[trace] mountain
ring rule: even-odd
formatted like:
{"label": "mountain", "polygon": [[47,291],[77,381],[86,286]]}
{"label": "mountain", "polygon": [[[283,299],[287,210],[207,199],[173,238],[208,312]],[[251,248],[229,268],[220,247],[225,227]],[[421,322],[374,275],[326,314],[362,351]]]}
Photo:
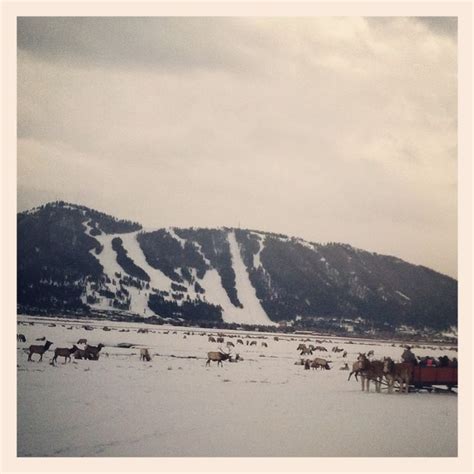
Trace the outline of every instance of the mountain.
{"label": "mountain", "polygon": [[17,215],[18,311],[38,311],[49,314],[68,312],[80,314],[102,313],[147,318],[151,320],[209,324],[230,323],[268,326],[285,323],[301,328],[326,328],[343,325],[351,330],[372,327],[394,330],[400,327],[446,329],[457,326],[457,281],[423,266],[412,265],[398,258],[357,249],[345,244],[319,244],[268,232],[238,229],[170,228],[145,231],[139,223],[118,219],[83,206],[61,202],[53,202]]}

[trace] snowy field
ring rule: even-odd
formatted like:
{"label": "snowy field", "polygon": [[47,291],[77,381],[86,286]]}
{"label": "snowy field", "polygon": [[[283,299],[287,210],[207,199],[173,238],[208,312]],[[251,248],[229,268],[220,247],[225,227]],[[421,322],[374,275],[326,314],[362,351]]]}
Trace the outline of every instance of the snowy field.
{"label": "snowy field", "polygon": [[[205,367],[207,352],[226,345],[209,342],[207,334],[216,335],[217,331],[126,323],[73,321],[19,317],[18,333],[26,335],[27,343],[17,342],[18,392],[18,456],[177,456],[285,456],[338,457],[397,456],[457,456],[457,395],[452,393],[376,393],[372,384],[371,393],[361,392],[360,383],[348,379],[348,372],[340,369],[346,359],[330,350],[336,345],[347,350],[349,366],[359,353],[374,350],[376,358],[391,356],[398,360],[403,350],[399,341],[395,344],[354,339],[316,336],[279,335],[280,341],[273,340],[274,334],[222,331],[236,346],[233,351],[244,359],[237,363],[224,362],[224,367]],[[86,338],[91,345],[106,344],[98,361],[74,360],[66,365],[60,357],[56,366],[49,365],[55,347],[71,347],[79,338]],[[294,363],[300,359],[297,344],[308,338],[305,344],[324,345],[328,353],[315,352],[312,357],[321,356],[333,361],[330,371],[308,370]],[[24,349],[43,336],[54,343],[41,362],[28,362]],[[422,344],[412,350],[416,355],[457,356],[457,352]],[[139,347],[148,347],[153,357],[151,362],[139,361]],[[137,333],[137,328],[149,328],[149,334]],[[130,348],[117,347],[118,343],[135,344]],[[88,332],[82,324],[89,324],[97,328]],[[258,341],[256,346],[246,345],[246,341]],[[103,332],[104,324],[113,330]],[[244,345],[235,343],[241,337]]]}

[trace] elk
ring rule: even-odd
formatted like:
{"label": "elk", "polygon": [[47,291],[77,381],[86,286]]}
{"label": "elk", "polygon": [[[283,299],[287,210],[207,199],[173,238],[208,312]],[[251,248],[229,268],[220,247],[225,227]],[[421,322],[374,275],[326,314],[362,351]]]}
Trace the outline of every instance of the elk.
{"label": "elk", "polygon": [[206,363],[206,366],[210,366],[210,362],[213,361],[217,362],[218,367],[220,363],[221,367],[223,365],[222,361],[229,360],[231,359],[231,355],[229,351],[226,353],[219,349],[219,351],[214,351],[208,352],[208,359]]}
{"label": "elk", "polygon": [[208,341],[209,342],[216,342],[216,340],[213,336],[209,336]]}
{"label": "elk", "polygon": [[372,357],[374,354],[374,350],[370,350],[367,354],[367,357]]}
{"label": "elk", "polygon": [[403,391],[408,394],[411,379],[412,375],[413,366],[409,363],[396,363],[389,357],[385,357],[383,363],[383,372],[387,380],[388,384],[388,393],[393,393],[393,386],[395,381],[399,381],[400,386],[399,394]]}
{"label": "elk", "polygon": [[324,352],[327,352],[327,349],[325,347],[321,346],[317,346],[313,349],[316,350]]}
{"label": "elk", "polygon": [[252,346],[253,345],[257,345],[257,341],[251,341],[249,345]]}
{"label": "elk", "polygon": [[226,344],[226,346],[230,348],[231,347],[235,347],[235,346],[232,342],[228,341]]}
{"label": "elk", "polygon": [[55,363],[58,357],[59,356],[64,357],[64,365],[67,361],[68,358],[70,363],[71,359],[71,354],[74,354],[78,349],[76,345],[73,345],[72,348],[57,348],[55,349],[54,356],[52,360],[53,364]]}
{"label": "elk", "polygon": [[93,346],[87,345],[85,349],[85,355],[87,359],[92,360],[98,360],[100,351],[104,346],[101,342],[98,346]]}
{"label": "elk", "polygon": [[312,355],[313,352],[311,348],[306,348],[306,347],[301,351],[300,355]]}
{"label": "elk", "polygon": [[86,353],[84,349],[79,349],[79,348],[75,351],[74,356],[74,358],[77,359],[86,359]]}
{"label": "elk", "polygon": [[151,356],[148,349],[146,348],[141,348],[140,351],[140,360],[145,361],[151,361]]}
{"label": "elk", "polygon": [[243,340],[241,339],[237,339],[236,343],[238,344],[242,344],[243,346]]}
{"label": "elk", "polygon": [[77,343],[78,344],[87,344],[87,339],[83,338],[82,338],[78,340]]}
{"label": "elk", "polygon": [[302,343],[300,343],[297,348],[297,351],[300,351],[306,349],[306,345]]}
{"label": "elk", "polygon": [[43,337],[37,338],[34,340],[39,341],[45,341],[46,339],[44,335]]}
{"label": "elk", "polygon": [[26,342],[26,337],[22,334],[17,334],[17,341],[20,342]]}
{"label": "elk", "polygon": [[224,338],[222,337],[217,337],[216,342],[219,343],[224,343]]}
{"label": "elk", "polygon": [[261,345],[264,347],[268,347],[268,344],[266,342],[262,342]]}
{"label": "elk", "polygon": [[44,345],[45,346],[37,345],[31,345],[29,348],[29,352],[28,361],[32,361],[32,355],[36,353],[40,355],[40,357],[39,361],[42,361],[43,354],[46,352],[53,343],[49,341],[46,341]]}
{"label": "elk", "polygon": [[316,358],[312,361],[311,366],[314,369],[320,368],[323,369],[330,370],[329,362],[325,359],[320,358]]}
{"label": "elk", "polygon": [[273,339],[276,341],[279,341],[279,338],[276,336],[275,335]]}

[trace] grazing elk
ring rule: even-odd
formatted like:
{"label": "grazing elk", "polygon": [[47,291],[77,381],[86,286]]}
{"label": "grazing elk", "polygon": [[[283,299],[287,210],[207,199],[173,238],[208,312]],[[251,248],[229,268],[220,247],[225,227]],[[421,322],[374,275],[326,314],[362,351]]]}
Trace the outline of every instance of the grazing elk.
{"label": "grazing elk", "polygon": [[148,349],[146,348],[141,348],[140,351],[140,360],[143,361],[151,361],[151,356]]}
{"label": "grazing elk", "polygon": [[320,368],[323,369],[330,370],[330,367],[328,361],[325,359],[320,358],[316,358],[312,361],[311,366],[314,369]]}
{"label": "grazing elk", "polygon": [[347,351],[344,351],[343,355],[342,356],[344,359],[347,355]]}
{"label": "grazing elk", "polygon": [[79,348],[75,351],[74,356],[74,358],[77,359],[86,359],[86,353],[84,349],[79,349]]}
{"label": "grazing elk", "polygon": [[231,347],[235,347],[235,346],[232,342],[228,341],[226,344],[226,346],[230,348]]}
{"label": "grazing elk", "polygon": [[306,345],[302,343],[300,343],[297,348],[297,351],[305,350],[306,349]]}
{"label": "grazing elk", "polygon": [[35,354],[39,354],[40,356],[39,362],[40,361],[42,361],[43,354],[46,352],[53,343],[47,340],[43,346],[39,345],[31,345],[29,348],[29,352],[28,361],[32,361],[32,355]]}
{"label": "grazing elk", "polygon": [[391,393],[393,392],[393,387],[396,380],[400,386],[399,393],[403,392],[408,393],[412,375],[413,365],[409,363],[396,363],[389,357],[385,357],[383,363],[383,372],[388,383],[388,392]]}
{"label": "grazing elk", "polygon": [[224,337],[217,337],[216,342],[219,343],[224,343]]}
{"label": "grazing elk", "polygon": [[213,336],[209,336],[208,338],[208,342],[216,342],[216,340]]}
{"label": "grazing elk", "polygon": [[87,359],[92,360],[98,360],[99,358],[99,354],[102,348],[105,347],[101,342],[98,346],[93,346],[87,345],[85,349],[85,354]]}
{"label": "grazing elk", "polygon": [[218,367],[220,363],[221,367],[223,365],[222,361],[229,360],[231,360],[231,356],[230,351],[226,353],[220,350],[218,351],[214,351],[208,352],[208,359],[206,363],[206,366],[210,366],[210,362],[213,361],[217,362]]}
{"label": "grazing elk", "polygon": [[300,355],[312,355],[313,353],[312,349],[310,348],[305,347],[300,353]]}
{"label": "grazing elk", "polygon": [[87,344],[87,339],[82,338],[78,340],[77,343],[78,344]]}
{"label": "grazing elk", "polygon": [[64,357],[64,364],[66,363],[69,358],[69,363],[71,360],[71,354],[74,354],[78,349],[76,345],[73,345],[72,348],[56,348],[54,354],[54,356],[52,360],[53,364],[55,363],[58,357],[59,356]]}
{"label": "grazing elk", "polygon": [[20,342],[26,342],[26,337],[22,334],[17,334],[17,341]]}
{"label": "grazing elk", "polygon": [[45,341],[46,339],[46,338],[44,335],[43,337],[37,338],[34,340],[39,341]]}
{"label": "grazing elk", "polygon": [[279,338],[276,336],[275,335],[273,339],[276,341],[279,341]]}
{"label": "grazing elk", "polygon": [[257,341],[251,341],[249,345],[251,346],[254,345],[256,346],[257,345]]}
{"label": "grazing elk", "polygon": [[314,350],[322,351],[323,352],[327,352],[327,349],[325,347],[321,346],[316,346]]}
{"label": "grazing elk", "polygon": [[238,344],[242,344],[243,345],[244,344],[242,339],[237,339],[236,343]]}
{"label": "grazing elk", "polygon": [[262,347],[268,347],[268,344],[265,342],[261,342]]}

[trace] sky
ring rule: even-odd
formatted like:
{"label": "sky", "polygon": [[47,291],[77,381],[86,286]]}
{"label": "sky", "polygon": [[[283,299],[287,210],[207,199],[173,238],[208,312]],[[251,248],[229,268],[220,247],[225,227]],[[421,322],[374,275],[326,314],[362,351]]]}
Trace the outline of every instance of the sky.
{"label": "sky", "polygon": [[24,17],[18,19],[18,99],[17,188],[19,212],[56,199],[82,204],[115,216],[140,222],[145,228],[176,227],[239,227],[282,233],[316,242],[340,242],[378,253],[391,255],[457,277],[457,18],[429,17],[315,17],[311,18],[219,17],[160,17],[112,18]]}

